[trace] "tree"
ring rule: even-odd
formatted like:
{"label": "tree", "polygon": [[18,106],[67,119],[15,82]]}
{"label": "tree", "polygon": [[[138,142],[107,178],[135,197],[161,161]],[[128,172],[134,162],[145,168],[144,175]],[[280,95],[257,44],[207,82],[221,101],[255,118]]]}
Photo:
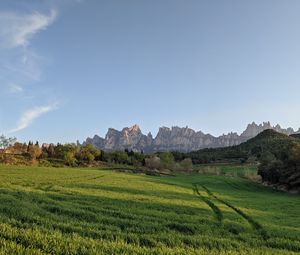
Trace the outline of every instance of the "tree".
{"label": "tree", "polygon": [[289,164],[295,166],[295,167],[300,166],[300,144],[297,142],[292,142],[289,146],[287,152],[288,150],[288,158]]}
{"label": "tree", "polygon": [[65,149],[64,145],[63,145],[59,143],[58,142],[56,146],[54,146],[54,158],[63,159],[64,159],[65,154],[66,152],[65,153]]}
{"label": "tree", "polygon": [[175,163],[173,154],[169,152],[161,152],[163,153],[159,153],[158,155],[161,161],[161,167],[163,168],[172,170],[174,166],[174,162]]}
{"label": "tree", "polygon": [[96,157],[100,157],[101,153],[102,152],[91,144],[88,144],[84,146],[80,148],[80,149],[76,156],[79,160],[85,161],[89,163],[92,163],[95,159]]}
{"label": "tree", "polygon": [[32,160],[36,160],[37,158],[41,156],[42,152],[42,151],[38,144],[33,145],[33,143],[29,142],[28,146],[27,147],[27,153],[29,153],[30,157]]}
{"label": "tree", "polygon": [[145,156],[143,154],[139,153],[133,153],[131,157],[130,155],[130,160],[132,165],[135,166],[141,166],[145,164]]}
{"label": "tree", "polygon": [[70,151],[66,153],[64,157],[64,163],[69,166],[75,166],[76,164],[76,162],[75,153],[74,153]]}
{"label": "tree", "polygon": [[250,153],[250,155],[257,156],[255,157],[260,158],[262,153],[262,149],[261,146],[253,146],[255,147],[251,148]]}
{"label": "tree", "polygon": [[27,152],[27,147],[26,143],[22,143],[16,142],[15,144],[9,147],[9,149],[10,153],[15,154],[22,154]]}
{"label": "tree", "polygon": [[105,161],[112,163],[121,164],[130,164],[130,162],[128,154],[127,155],[126,151],[112,151],[105,153],[105,158],[104,156]]}
{"label": "tree", "polygon": [[153,156],[149,158],[145,158],[145,166],[150,169],[160,169],[161,167],[161,159],[157,156]]}
{"label": "tree", "polygon": [[16,143],[17,139],[14,137],[10,137],[8,138],[3,135],[1,135],[0,138],[0,148],[4,150],[5,150],[10,146],[14,145]]}
{"label": "tree", "polygon": [[180,165],[183,171],[192,172],[193,168],[193,164],[191,159],[190,158],[186,158],[180,162]]}
{"label": "tree", "polygon": [[260,161],[262,165],[265,164],[267,165],[271,163],[271,162],[276,160],[276,158],[274,154],[269,151],[265,151],[262,155],[261,157],[261,161]]}

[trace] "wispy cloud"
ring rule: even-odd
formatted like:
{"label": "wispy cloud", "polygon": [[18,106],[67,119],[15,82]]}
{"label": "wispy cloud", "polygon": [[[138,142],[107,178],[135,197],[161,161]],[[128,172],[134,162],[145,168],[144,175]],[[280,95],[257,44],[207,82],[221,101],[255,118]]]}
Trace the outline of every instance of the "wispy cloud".
{"label": "wispy cloud", "polygon": [[37,107],[34,108],[24,112],[21,117],[19,121],[17,126],[9,131],[8,132],[9,134],[17,132],[26,128],[31,125],[34,121],[36,119],[45,114],[58,108],[58,103],[54,103],[49,105]]}
{"label": "wispy cloud", "polygon": [[57,10],[52,10],[48,15],[36,12],[29,14],[21,14],[5,12],[0,12],[0,48],[15,48],[21,46],[26,46],[29,44],[29,40],[38,32],[46,28],[56,20],[57,14]]}
{"label": "wispy cloud", "polygon": [[11,83],[13,84],[9,84],[9,92],[13,94],[17,94],[23,92],[23,87],[17,84]]}
{"label": "wispy cloud", "polygon": [[5,75],[8,84],[12,82],[20,84],[21,83],[27,83],[31,84],[34,82],[40,81],[42,76],[42,70],[45,62],[45,58],[39,56],[31,49],[21,48],[23,49],[16,49],[12,52],[6,53],[0,52],[0,57],[2,54],[2,59],[0,59],[0,67]]}
{"label": "wispy cloud", "polygon": [[[32,12],[25,11],[23,12],[0,11],[0,69],[1,73],[0,78],[0,97],[9,104],[9,99],[4,97],[5,91],[13,95],[18,97],[18,103],[22,105],[22,100],[28,100],[28,95],[30,95],[30,100],[34,100],[40,97],[40,94],[48,88],[32,88],[42,80],[43,71],[43,67],[47,60],[43,55],[43,57],[36,53],[32,41],[33,37],[43,30],[47,29],[57,18],[57,12],[55,8],[46,13],[38,11]],[[43,115],[58,108],[58,103],[50,104],[33,108],[22,113],[15,127],[6,133],[14,133],[27,128],[37,119]]]}
{"label": "wispy cloud", "polygon": [[[35,82],[40,81],[43,73],[42,68],[46,59],[38,55],[30,45],[30,41],[39,31],[44,30],[56,20],[57,14],[57,10],[53,9],[46,14],[38,12],[27,13],[7,12],[0,11],[0,67],[2,70],[1,81],[2,85],[10,86],[11,83],[17,84],[25,89],[27,84],[31,85]],[[16,89],[11,92],[15,93]]]}

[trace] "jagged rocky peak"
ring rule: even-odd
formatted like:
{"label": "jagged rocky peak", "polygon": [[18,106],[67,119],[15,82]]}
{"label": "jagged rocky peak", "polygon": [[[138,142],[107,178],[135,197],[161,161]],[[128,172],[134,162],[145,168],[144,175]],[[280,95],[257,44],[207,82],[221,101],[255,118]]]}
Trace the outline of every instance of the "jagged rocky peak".
{"label": "jagged rocky peak", "polygon": [[278,124],[274,126],[272,126],[270,122],[263,122],[262,124],[258,125],[254,122],[250,124],[249,124],[246,129],[241,135],[241,137],[248,138],[248,139],[253,137],[257,135],[263,131],[267,129],[273,129],[279,132],[289,135],[294,133],[294,130],[291,128],[284,129]]}
{"label": "jagged rocky peak", "polygon": [[95,135],[94,134],[93,140],[100,140],[104,138],[99,137],[101,136]]}
{"label": "jagged rocky peak", "polygon": [[130,146],[138,143],[142,136],[144,136],[141,131],[138,125],[134,125],[134,126],[127,128],[129,127],[124,128],[121,133],[121,137],[123,146],[128,145]]}
{"label": "jagged rocky peak", "polygon": [[131,127],[126,127],[119,131],[110,127],[104,139],[96,135],[92,138],[87,138],[84,144],[88,144],[89,143],[103,150],[116,150],[131,149],[135,151],[143,151],[147,153],[150,153],[158,151],[182,151],[186,152],[206,148],[213,148],[237,145],[257,135],[267,129],[273,129],[279,132],[289,135],[295,133],[299,133],[300,129],[296,132],[291,128],[284,129],[279,125],[272,126],[270,122],[264,122],[258,125],[254,122],[250,123],[241,135],[239,135],[235,132],[231,132],[217,137],[198,131],[197,132],[187,126],[182,128],[177,126],[170,127],[160,127],[155,139],[150,132],[146,135],[143,134],[139,126],[136,124]]}
{"label": "jagged rocky peak", "polygon": [[[101,136],[96,135],[95,134],[93,138],[88,137],[84,143],[82,144],[84,145],[88,144],[92,144],[96,147],[101,148],[104,146],[105,139],[100,137]],[[79,144],[78,140],[77,142],[77,146]]]}
{"label": "jagged rocky peak", "polygon": [[110,138],[112,136],[119,135],[120,133],[121,132],[113,128],[109,128],[106,134],[105,139]]}
{"label": "jagged rocky peak", "polygon": [[168,133],[172,130],[168,127],[162,126],[164,127],[160,127],[158,133],[158,134],[163,133]]}
{"label": "jagged rocky peak", "polygon": [[136,151],[140,150],[140,147],[142,151],[144,147],[146,147],[152,144],[152,137],[150,138],[142,134],[140,127],[136,124],[131,127],[126,127],[119,131],[112,128],[109,128],[107,133],[105,137],[105,141],[104,144],[101,149],[106,150],[116,150],[131,149]]}
{"label": "jagged rocky peak", "polygon": [[196,132],[192,129],[187,126],[185,128],[181,128],[177,126],[173,126],[175,127],[172,127],[171,132],[172,135],[175,135],[180,134],[184,136],[191,136],[195,135]]}
{"label": "jagged rocky peak", "polygon": [[136,124],[131,127],[127,129],[131,132],[141,132],[139,125]]}
{"label": "jagged rocky peak", "polygon": [[247,137],[245,138],[252,137],[253,137],[258,134],[258,133],[260,129],[261,131],[262,125],[258,126],[255,122],[252,122],[250,125],[249,123],[246,129],[241,135],[241,137]]}
{"label": "jagged rocky peak", "polygon": [[141,129],[140,129],[139,125],[136,124],[131,127],[127,127],[123,128],[121,132],[124,133],[128,134],[133,133],[131,134],[141,133]]}

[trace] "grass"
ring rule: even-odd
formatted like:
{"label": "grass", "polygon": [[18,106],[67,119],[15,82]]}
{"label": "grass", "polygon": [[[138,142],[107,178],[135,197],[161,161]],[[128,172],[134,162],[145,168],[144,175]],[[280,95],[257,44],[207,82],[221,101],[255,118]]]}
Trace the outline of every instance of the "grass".
{"label": "grass", "polygon": [[[274,191],[244,178],[221,175],[217,176],[206,174],[180,175],[172,177],[157,177],[117,172],[112,170],[27,167],[16,167],[0,166],[0,254],[155,254],[300,254],[300,200],[299,196]],[[240,166],[222,166],[227,171],[239,171]]]}
{"label": "grass", "polygon": [[244,164],[242,165],[235,163],[230,164],[220,163],[219,164],[215,163],[216,164],[210,164],[196,165],[195,167],[195,171],[202,174],[211,175],[220,175],[232,177],[236,177],[245,178],[257,182],[261,180],[261,177],[257,175],[257,165],[253,164]]}

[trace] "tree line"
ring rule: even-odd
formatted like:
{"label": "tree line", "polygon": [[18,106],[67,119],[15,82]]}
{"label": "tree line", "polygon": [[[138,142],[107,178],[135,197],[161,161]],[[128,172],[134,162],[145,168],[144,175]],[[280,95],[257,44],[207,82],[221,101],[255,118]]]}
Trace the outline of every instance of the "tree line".
{"label": "tree line", "polygon": [[146,155],[142,152],[136,152],[131,150],[107,151],[102,151],[90,144],[83,146],[76,144],[44,144],[40,145],[38,142],[18,143],[15,138],[6,138],[4,135],[0,136],[0,163],[11,164],[35,164],[45,166],[68,166],[72,167],[83,166],[93,166],[102,164],[130,166],[137,168],[144,168],[153,171],[161,171],[165,170],[174,171],[182,171],[189,172],[193,171],[193,164],[197,164],[223,162],[253,163],[258,165],[258,173],[264,182],[277,185],[282,185],[290,189],[296,189],[300,190],[300,139],[296,136],[290,137],[286,135],[278,133],[272,130],[266,130],[248,141],[237,146],[223,148],[207,149],[187,153],[173,152],[158,152],[150,155]]}
{"label": "tree line", "polygon": [[280,187],[284,189],[291,190],[300,191],[300,143],[296,141],[291,141],[290,143],[282,147],[283,149],[274,151],[274,150],[267,151],[263,153],[260,159],[260,164],[258,169],[258,173],[262,178],[263,181]]}
{"label": "tree line", "polygon": [[106,151],[100,150],[91,144],[88,144],[83,146],[76,144],[44,144],[40,145],[38,141],[34,143],[31,141],[24,143],[17,142],[15,138],[7,138],[1,135],[0,140],[0,146],[2,149],[2,153],[0,153],[0,163],[13,164],[32,164],[44,166],[64,166],[64,165],[72,167],[83,166],[94,166],[102,163],[126,165],[136,167],[143,167],[152,170],[162,170],[167,169],[171,171],[192,171],[193,167],[192,160],[188,158],[176,161],[174,155],[169,152],[162,152],[149,155],[146,155],[142,152],[136,152],[129,149],[113,151]]}

